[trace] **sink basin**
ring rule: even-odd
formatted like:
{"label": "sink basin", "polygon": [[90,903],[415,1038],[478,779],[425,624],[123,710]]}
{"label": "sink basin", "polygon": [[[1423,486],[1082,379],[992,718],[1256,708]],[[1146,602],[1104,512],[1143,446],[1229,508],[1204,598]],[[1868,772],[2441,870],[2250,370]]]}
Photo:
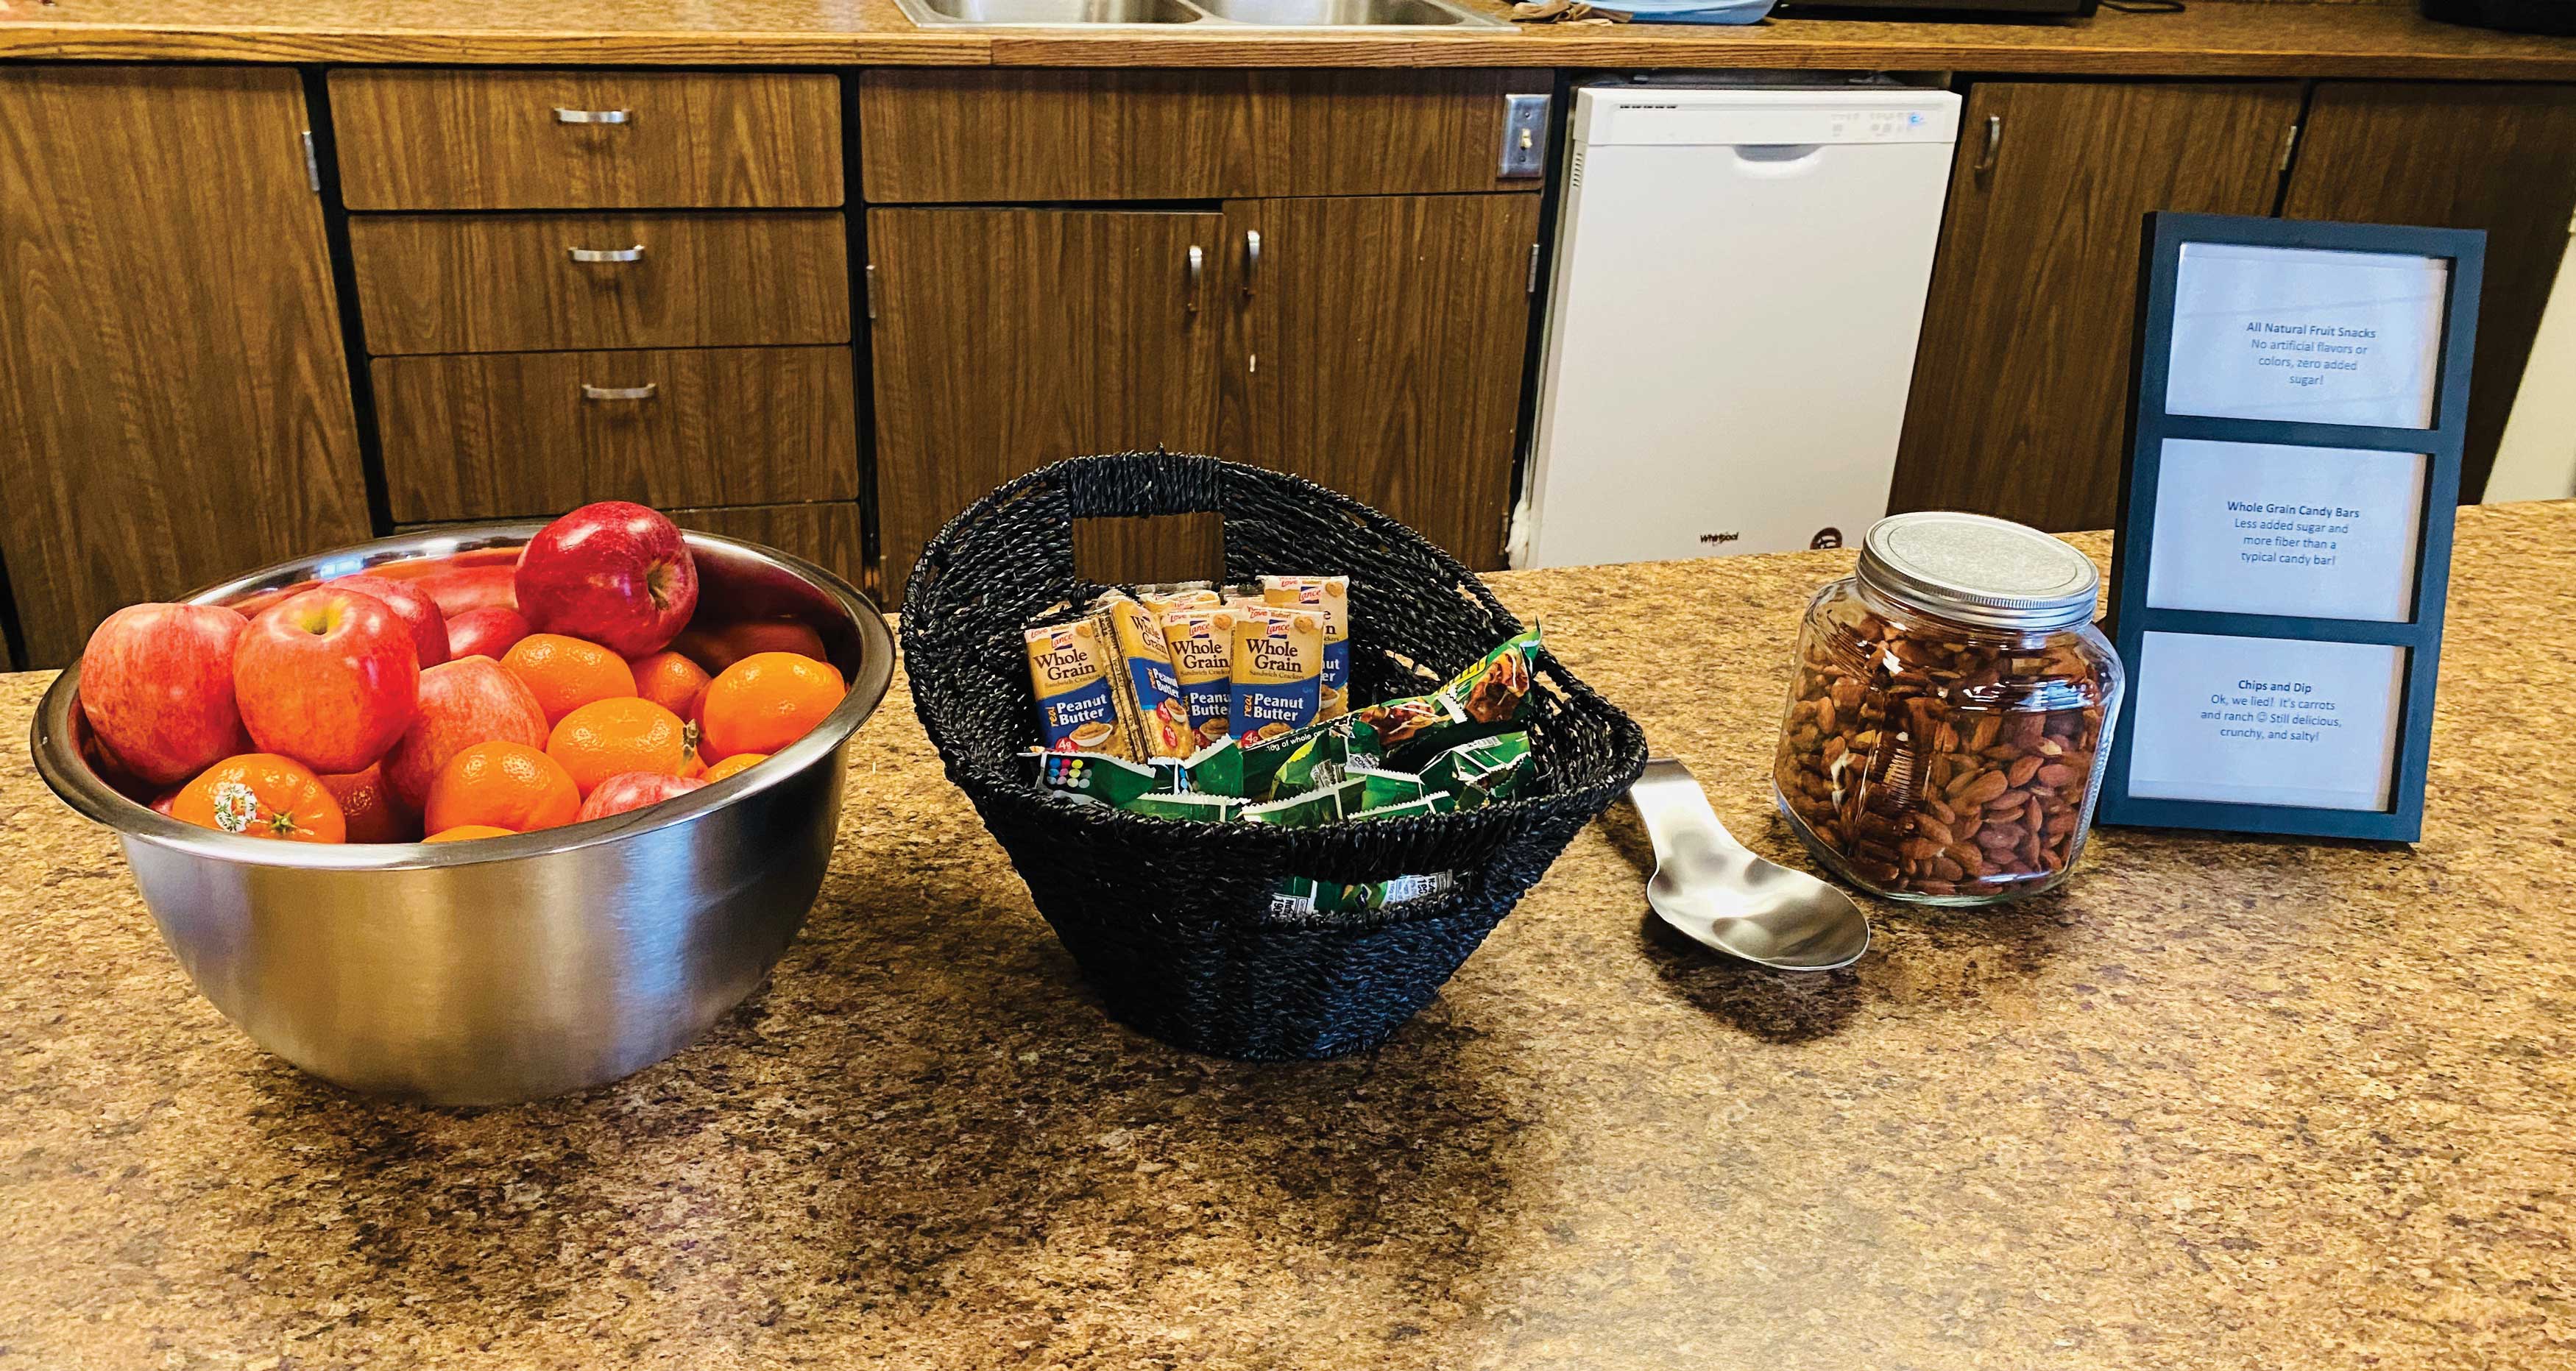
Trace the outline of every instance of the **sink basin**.
{"label": "sink basin", "polygon": [[1291,27],[1324,26],[1461,25],[1477,17],[1431,0],[1192,0],[1215,18],[1248,25]]}
{"label": "sink basin", "polygon": [[898,0],[899,7],[915,24],[926,27],[1145,27],[1195,25],[1205,29],[1256,27],[1288,29],[1406,27],[1504,27],[1504,23],[1443,0]]}
{"label": "sink basin", "polygon": [[1201,13],[1181,0],[903,0],[902,6],[917,22],[985,26],[1023,26],[1161,24],[1188,23],[1202,19]]}

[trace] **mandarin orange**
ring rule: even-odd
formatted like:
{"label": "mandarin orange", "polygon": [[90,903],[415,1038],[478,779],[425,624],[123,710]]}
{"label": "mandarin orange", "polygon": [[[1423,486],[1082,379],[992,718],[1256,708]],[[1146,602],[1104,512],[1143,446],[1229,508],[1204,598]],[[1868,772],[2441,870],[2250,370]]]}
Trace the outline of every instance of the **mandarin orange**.
{"label": "mandarin orange", "polygon": [[630,663],[639,696],[660,705],[685,719],[694,719],[703,690],[711,681],[711,675],[683,653],[666,649],[634,660]]}
{"label": "mandarin orange", "polygon": [[495,740],[470,746],[453,756],[433,780],[424,812],[425,829],[436,834],[464,825],[487,825],[522,833],[571,823],[580,806],[580,792],[562,765],[539,749],[516,743]]}
{"label": "mandarin orange", "polygon": [[504,653],[501,663],[526,684],[538,702],[550,727],[580,705],[603,699],[637,696],[637,683],[629,663],[603,646],[566,635],[539,633],[521,638]]}
{"label": "mandarin orange", "polygon": [[621,773],[644,772],[679,777],[690,759],[690,726],[671,710],[644,698],[597,700],[570,711],[553,729],[545,751],[571,775],[580,793],[586,797],[602,782]]}
{"label": "mandarin orange", "polygon": [[421,841],[428,843],[444,843],[494,837],[515,836],[511,830],[489,825],[465,824],[431,834]]}
{"label": "mandarin orange", "polygon": [[768,754],[757,752],[742,752],[727,757],[705,768],[703,779],[711,784],[724,780],[766,759]]}
{"label": "mandarin orange", "polygon": [[277,754],[248,753],[217,762],[187,783],[171,801],[170,816],[185,823],[254,838],[320,843],[341,843],[346,841],[346,821],[337,798],[308,766]]}
{"label": "mandarin orange", "polygon": [[748,656],[726,668],[708,686],[700,708],[700,754],[712,763],[742,752],[774,753],[805,735],[838,705],[846,690],[840,674],[828,664],[804,655],[764,651]]}

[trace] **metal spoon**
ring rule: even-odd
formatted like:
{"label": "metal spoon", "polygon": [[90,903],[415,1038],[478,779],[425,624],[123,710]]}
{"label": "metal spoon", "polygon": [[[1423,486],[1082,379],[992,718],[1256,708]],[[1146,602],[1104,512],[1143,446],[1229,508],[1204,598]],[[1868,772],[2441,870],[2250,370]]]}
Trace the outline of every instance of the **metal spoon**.
{"label": "metal spoon", "polygon": [[1629,795],[1651,839],[1658,866],[1648,888],[1648,903],[1665,922],[1688,937],[1729,955],[1781,970],[1829,970],[1853,964],[1867,950],[1872,932],[1858,904],[1830,884],[1761,858],[1737,842],[1722,825],[1694,777],[1678,759],[1651,757]]}

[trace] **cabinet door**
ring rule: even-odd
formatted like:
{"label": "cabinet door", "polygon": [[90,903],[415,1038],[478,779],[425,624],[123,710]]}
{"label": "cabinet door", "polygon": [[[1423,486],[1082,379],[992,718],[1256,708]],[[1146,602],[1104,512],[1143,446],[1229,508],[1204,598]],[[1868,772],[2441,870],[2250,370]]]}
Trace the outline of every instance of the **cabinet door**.
{"label": "cabinet door", "polygon": [[1987,83],[1970,92],[1918,354],[1890,508],[1954,508],[2007,517],[2050,531],[2108,527],[2116,511],[2143,214],[2158,209],[2258,215],[2270,212],[2279,183],[2280,158],[2299,106],[2297,86]]}
{"label": "cabinet door", "polygon": [[[1066,456],[1164,446],[1176,451],[1208,451],[1214,441],[1218,360],[1224,331],[1218,265],[1222,218],[1214,213],[976,209],[877,209],[868,218],[878,439],[877,486],[884,584],[895,598],[922,548],[946,520],[1005,480]],[[1077,565],[1100,580],[1147,580],[1213,570],[1213,518],[1182,521],[1087,521],[1077,532]]]}
{"label": "cabinet door", "polygon": [[864,567],[859,507],[851,501],[669,509],[669,516],[682,527],[763,544],[807,559],[833,571],[872,596],[876,592]]}
{"label": "cabinet door", "polygon": [[2483,229],[2488,235],[2461,486],[2463,500],[2476,501],[2486,484],[2576,213],[2576,86],[2323,83],[2314,92],[2284,206],[2284,217]]}
{"label": "cabinet door", "polygon": [[1229,253],[1240,270],[1249,265],[1245,234],[1260,234],[1259,264],[1243,274],[1248,293],[1230,388],[1246,397],[1241,446],[1246,456],[1345,492],[1412,526],[1473,569],[1499,568],[1513,463],[1515,423],[1527,342],[1530,268],[1539,222],[1537,200],[1523,194],[1333,198],[1239,201],[1228,206]]}
{"label": "cabinet door", "polygon": [[31,666],[67,663],[98,619],[128,602],[171,596],[267,562],[367,537],[370,528],[320,202],[308,184],[301,134],[309,123],[299,75],[288,68],[56,66],[0,68],[0,391],[0,485],[9,506],[0,534]]}

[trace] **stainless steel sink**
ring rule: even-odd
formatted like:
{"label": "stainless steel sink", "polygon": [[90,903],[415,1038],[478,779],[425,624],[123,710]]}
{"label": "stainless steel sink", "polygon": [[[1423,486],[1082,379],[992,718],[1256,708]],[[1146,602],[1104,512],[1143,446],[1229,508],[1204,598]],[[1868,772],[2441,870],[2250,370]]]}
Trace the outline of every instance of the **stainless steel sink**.
{"label": "stainless steel sink", "polygon": [[1348,27],[1460,25],[1475,22],[1480,17],[1434,0],[1190,0],[1217,20],[1250,25],[1286,27]]}
{"label": "stainless steel sink", "polygon": [[1128,25],[1152,25],[1196,22],[1204,16],[1182,0],[899,0],[901,7],[917,24],[989,26]]}
{"label": "stainless steel sink", "polygon": [[899,7],[915,24],[926,27],[976,27],[1162,28],[1191,25],[1207,28],[1357,29],[1397,27],[1507,27],[1503,22],[1443,0],[897,0]]}

